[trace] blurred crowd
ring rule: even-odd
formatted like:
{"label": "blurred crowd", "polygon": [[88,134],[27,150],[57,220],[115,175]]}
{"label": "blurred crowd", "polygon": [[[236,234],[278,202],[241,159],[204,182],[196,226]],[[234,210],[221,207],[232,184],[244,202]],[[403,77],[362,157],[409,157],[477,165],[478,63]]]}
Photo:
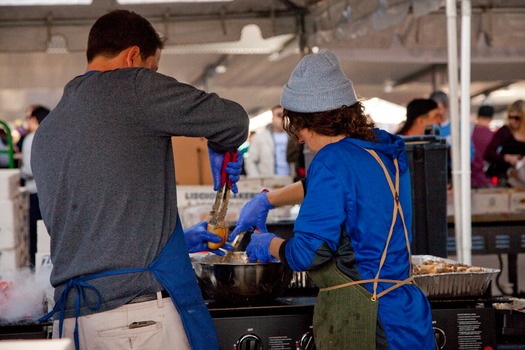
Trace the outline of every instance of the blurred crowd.
{"label": "blurred crowd", "polygon": [[[517,100],[498,112],[491,104],[484,104],[471,113],[470,134],[471,188],[513,187],[525,188],[525,162],[522,158],[525,154],[525,101]],[[245,158],[245,169],[242,174],[250,177],[273,176],[277,175],[290,176],[297,180],[305,177],[309,153],[307,147],[288,137],[282,127],[282,106],[273,106],[272,111],[272,122],[264,128],[252,132],[240,150]],[[407,137],[432,134],[444,138],[449,148],[448,180],[451,184],[451,132],[448,95],[442,91],[435,91],[427,98],[415,98],[406,105],[406,119],[399,127],[396,134]],[[503,125],[493,122],[497,113],[503,114]]]}
{"label": "blurred crowd", "polygon": [[[490,104],[482,105],[473,114],[470,133],[471,137],[471,188],[506,187],[525,188],[525,162],[522,158],[525,154],[525,101],[518,100],[508,105],[505,111],[497,111]],[[290,176],[296,180],[306,177],[305,155],[309,153],[304,145],[288,137],[282,126],[282,107],[277,105],[272,108],[272,122],[263,129],[251,132],[249,137],[240,149],[245,158],[243,174],[249,177],[274,176]],[[435,133],[446,139],[450,148],[450,120],[448,108],[448,96],[442,91],[436,91],[427,98],[416,98],[408,103],[406,118],[396,133],[405,136],[425,135]],[[22,168],[24,163],[23,146],[26,136],[35,130],[38,125],[38,115],[47,114],[50,110],[41,105],[32,105],[27,108],[25,119],[16,121],[9,130],[11,135],[9,139],[5,125],[0,124],[0,168]],[[497,112],[504,113],[504,124],[498,128],[494,126],[493,119]],[[14,162],[11,165],[9,153],[12,148]],[[22,184],[27,179],[22,178]]]}

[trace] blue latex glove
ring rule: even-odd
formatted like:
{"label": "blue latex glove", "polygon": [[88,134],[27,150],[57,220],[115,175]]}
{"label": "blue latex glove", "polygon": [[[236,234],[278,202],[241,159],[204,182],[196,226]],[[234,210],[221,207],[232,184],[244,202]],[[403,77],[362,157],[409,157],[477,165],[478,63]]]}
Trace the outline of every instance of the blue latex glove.
{"label": "blue latex glove", "polygon": [[263,263],[274,261],[279,261],[271,255],[269,249],[271,240],[278,236],[272,233],[253,233],[251,236],[251,240],[246,249],[246,253],[251,263],[252,262],[256,262],[257,260]]}
{"label": "blue latex glove", "polygon": [[276,208],[268,200],[266,192],[264,192],[257,195],[244,205],[240,213],[237,225],[229,237],[228,241],[232,241],[240,232],[249,231],[253,231],[257,228],[258,231],[263,233],[267,232],[266,222],[269,210]]}
{"label": "blue latex glove", "polygon": [[[215,254],[220,255],[225,255],[225,252],[219,249],[213,250],[208,249],[207,242],[210,241],[216,243],[221,242],[221,237],[208,231],[207,230],[207,221],[202,221],[197,224],[189,228],[184,231],[185,240],[188,247],[189,253],[192,253],[204,251],[210,251]],[[233,246],[226,244],[221,248],[227,250],[231,250]]]}
{"label": "blue latex glove", "polygon": [[[222,180],[223,165],[224,159],[225,154],[220,154],[208,148],[210,163],[214,185],[214,191],[217,191],[224,184]],[[242,155],[238,156],[236,162],[228,162],[228,163],[224,170],[227,174],[228,178],[231,182],[231,189],[234,194],[238,193],[238,189],[236,183],[239,180],[242,169],[243,159]]]}
{"label": "blue latex glove", "polygon": [[239,193],[238,192],[238,188],[236,184],[239,181],[242,170],[243,158],[242,154],[238,154],[237,160],[234,162],[228,162],[226,169],[225,169],[228,175],[228,177],[231,182],[231,191],[235,194]]}

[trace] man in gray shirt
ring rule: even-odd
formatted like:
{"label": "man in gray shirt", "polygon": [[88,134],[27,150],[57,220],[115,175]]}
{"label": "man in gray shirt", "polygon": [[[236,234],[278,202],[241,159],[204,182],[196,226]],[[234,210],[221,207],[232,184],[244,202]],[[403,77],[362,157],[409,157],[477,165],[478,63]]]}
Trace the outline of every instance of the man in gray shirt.
{"label": "man in gray shirt", "polygon": [[[87,52],[88,66],[85,74],[75,78],[66,85],[61,101],[38,128],[33,141],[32,166],[39,193],[42,216],[51,238],[52,284],[55,288],[56,311],[63,307],[65,321],[55,319],[53,336],[75,338],[76,348],[116,349],[118,344],[130,342],[133,349],[218,349],[217,337],[191,267],[187,247],[177,211],[176,184],[171,136],[203,137],[207,139],[215,188],[219,189],[221,167],[225,152],[235,150],[247,139],[249,119],[243,108],[236,103],[205,92],[156,72],[164,42],[146,19],[131,11],[115,10],[99,18],[90,31]],[[218,238],[202,228],[191,230],[191,245]],[[230,162],[230,179],[236,182],[241,164]]]}

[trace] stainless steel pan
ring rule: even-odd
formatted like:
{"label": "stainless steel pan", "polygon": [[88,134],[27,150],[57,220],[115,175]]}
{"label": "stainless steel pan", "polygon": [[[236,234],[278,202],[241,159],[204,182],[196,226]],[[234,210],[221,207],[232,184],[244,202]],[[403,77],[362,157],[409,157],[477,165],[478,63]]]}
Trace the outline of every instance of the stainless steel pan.
{"label": "stainless steel pan", "polygon": [[212,254],[200,255],[193,255],[191,259],[194,270],[204,295],[211,298],[217,302],[235,306],[248,305],[259,305],[272,300],[282,294],[289,284],[292,277],[292,271],[281,262],[259,263],[250,263],[247,258],[245,252],[235,252],[227,262],[223,261],[223,257]]}

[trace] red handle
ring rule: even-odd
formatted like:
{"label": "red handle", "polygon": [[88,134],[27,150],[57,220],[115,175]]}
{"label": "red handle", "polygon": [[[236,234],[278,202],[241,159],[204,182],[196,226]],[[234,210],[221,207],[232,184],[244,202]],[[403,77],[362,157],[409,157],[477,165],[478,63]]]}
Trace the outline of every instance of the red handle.
{"label": "red handle", "polygon": [[228,175],[226,171],[226,167],[227,167],[229,162],[236,162],[238,158],[238,152],[236,151],[229,151],[225,153],[222,166],[221,173],[221,185],[223,185],[226,183],[228,187],[232,187],[232,182],[228,179]]}

